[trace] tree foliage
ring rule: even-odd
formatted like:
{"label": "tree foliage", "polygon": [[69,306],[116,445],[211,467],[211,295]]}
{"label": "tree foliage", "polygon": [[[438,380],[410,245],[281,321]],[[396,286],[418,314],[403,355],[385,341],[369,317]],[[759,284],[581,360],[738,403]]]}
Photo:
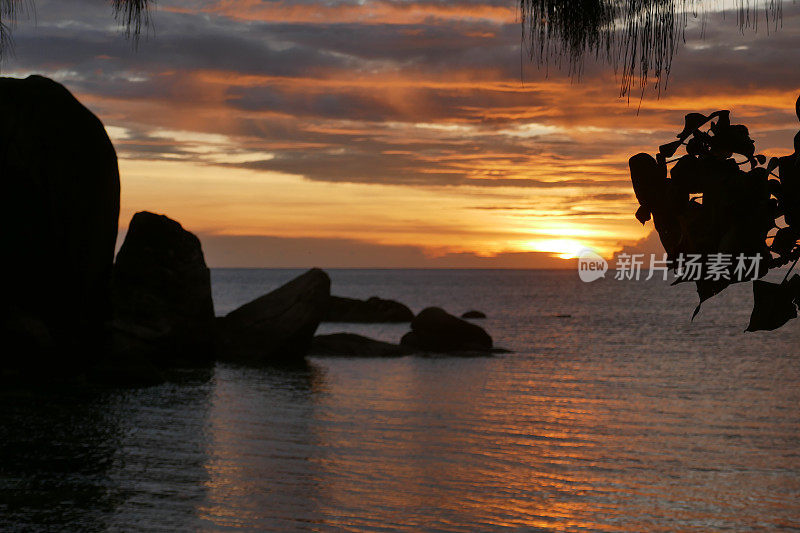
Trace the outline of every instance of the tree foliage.
{"label": "tree foliage", "polygon": [[[776,329],[796,316],[796,306],[800,306],[800,275],[789,279],[788,272],[781,284],[760,281],[772,269],[796,263],[800,254],[800,132],[794,137],[794,154],[769,159],[758,153],[745,125],[731,124],[729,111],[722,110],[706,115],[695,113],[686,114],[684,127],[675,140],[660,146],[655,157],[641,152],[629,160],[633,188],[640,205],[635,216],[643,225],[652,218],[671,265],[677,272],[676,283],[695,281],[700,299],[695,315],[704,301],[720,292],[732,283],[755,280],[753,284],[755,303],[748,331]],[[734,258],[762,258],[753,262],[744,274],[733,270],[741,266],[734,261],[719,273],[720,254]],[[688,256],[699,257],[699,270],[690,278],[681,263]],[[800,97],[795,106],[800,120]],[[679,157],[674,156],[681,148],[685,153]],[[716,262],[715,275],[708,275]]]}

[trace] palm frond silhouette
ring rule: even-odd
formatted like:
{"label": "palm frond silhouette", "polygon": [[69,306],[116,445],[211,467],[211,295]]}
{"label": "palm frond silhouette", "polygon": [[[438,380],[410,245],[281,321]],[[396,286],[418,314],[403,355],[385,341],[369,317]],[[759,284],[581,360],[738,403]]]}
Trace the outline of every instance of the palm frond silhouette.
{"label": "palm frond silhouette", "polygon": [[[142,32],[150,23],[149,14],[149,7],[155,0],[111,0],[114,16],[124,28],[127,36],[132,39],[135,45]],[[35,9],[33,0],[0,0],[0,60],[12,50],[13,40],[11,30],[20,16]]]}
{"label": "palm frond silhouette", "polygon": [[[607,62],[612,65],[620,80],[620,96],[629,96],[634,89],[642,90],[651,83],[659,92],[666,83],[677,47],[685,41],[685,31],[689,17],[697,17],[705,24],[706,11],[710,5],[699,0],[519,0],[524,41],[531,60],[546,68],[552,63],[559,67],[565,66],[574,79],[580,77],[586,57]],[[736,0],[736,20],[740,30],[749,27],[758,28],[760,6],[747,0]],[[764,15],[767,23],[777,23],[781,17],[781,0],[764,0]]]}

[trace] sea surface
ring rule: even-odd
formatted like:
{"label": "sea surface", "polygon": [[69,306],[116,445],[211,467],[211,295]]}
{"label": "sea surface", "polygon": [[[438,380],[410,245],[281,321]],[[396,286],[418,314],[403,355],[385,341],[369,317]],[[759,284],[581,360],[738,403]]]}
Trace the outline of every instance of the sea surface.
{"label": "sea surface", "polygon": [[[800,320],[774,332],[744,333],[753,301],[749,284],[734,287],[707,303],[693,323],[689,321],[697,299],[690,285],[671,287],[659,280],[581,282],[574,271],[444,270],[330,270],[333,294],[363,298],[374,295],[402,300],[416,312],[433,304],[459,314],[474,307],[489,316],[479,322],[509,354],[488,358],[310,358],[305,367],[253,369],[219,364],[210,376],[189,373],[177,383],[118,391],[59,388],[2,391],[0,408],[0,531],[237,531],[750,531],[754,529],[800,529]],[[291,279],[302,271],[220,269],[212,272],[216,312],[221,315]],[[321,332],[352,331],[396,343],[409,325],[323,324]]]}

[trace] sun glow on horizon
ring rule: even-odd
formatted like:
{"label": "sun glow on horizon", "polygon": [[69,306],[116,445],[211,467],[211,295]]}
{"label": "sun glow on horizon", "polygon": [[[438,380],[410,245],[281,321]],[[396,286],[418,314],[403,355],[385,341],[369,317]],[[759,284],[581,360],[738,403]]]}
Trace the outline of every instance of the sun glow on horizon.
{"label": "sun glow on horizon", "polygon": [[526,243],[526,249],[532,251],[549,253],[553,254],[562,259],[572,259],[577,257],[581,251],[587,248],[585,244],[573,239],[547,239],[541,240],[530,241]]}

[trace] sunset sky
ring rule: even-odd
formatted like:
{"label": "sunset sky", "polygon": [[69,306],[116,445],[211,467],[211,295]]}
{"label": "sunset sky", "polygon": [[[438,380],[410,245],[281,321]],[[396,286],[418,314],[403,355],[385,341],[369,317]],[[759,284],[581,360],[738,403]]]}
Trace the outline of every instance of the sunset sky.
{"label": "sunset sky", "polygon": [[646,93],[638,114],[639,98],[618,99],[618,83],[611,68],[589,62],[579,83],[552,67],[547,75],[522,57],[517,3],[513,0],[329,0],[323,1],[205,0],[161,0],[153,13],[154,27],[134,51],[112,18],[110,4],[101,0],[36,0],[36,12],[20,18],[15,34],[15,54],[2,64],[3,75],[23,77],[37,72],[60,81],[103,120],[119,154],[122,183],[121,235],[134,212],[144,209],[169,215],[200,236],[210,266],[417,266],[554,267],[585,246],[607,255],[648,235],[653,225],[643,227],[632,217],[637,206],[627,174],[627,158],[673,139],[688,112],[731,108],[734,120],[750,126],[760,152],[775,156],[789,153],[798,126],[793,107],[800,88],[800,3],[784,2],[782,28],[738,31],[735,15],[710,14],[702,41],[696,21],[688,29],[686,46],[678,52],[665,94]]}

